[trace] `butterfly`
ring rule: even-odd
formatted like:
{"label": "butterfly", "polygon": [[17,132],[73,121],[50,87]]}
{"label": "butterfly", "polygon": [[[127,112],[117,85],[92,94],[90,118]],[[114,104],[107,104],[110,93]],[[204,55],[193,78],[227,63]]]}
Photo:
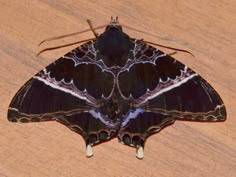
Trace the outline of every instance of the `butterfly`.
{"label": "butterfly", "polygon": [[58,59],[31,78],[16,94],[10,104],[8,112],[8,120],[14,122],[33,122],[56,121],[65,125],[69,128],[82,136],[85,141],[86,149],[86,155],[89,157],[93,155],[92,146],[116,137],[123,144],[136,147],[136,156],[141,160],[144,156],[144,146],[147,139],[150,135],[157,132],[179,120],[211,122],[222,121],[226,120],[226,110],[222,100],[215,90],[200,76],[191,69],[178,61],[171,56],[152,46],[143,40],[131,38],[127,34],[123,32],[122,27],[118,22],[118,18],[112,19],[106,27],[103,33],[99,35],[93,30],[96,38],[88,41]]}

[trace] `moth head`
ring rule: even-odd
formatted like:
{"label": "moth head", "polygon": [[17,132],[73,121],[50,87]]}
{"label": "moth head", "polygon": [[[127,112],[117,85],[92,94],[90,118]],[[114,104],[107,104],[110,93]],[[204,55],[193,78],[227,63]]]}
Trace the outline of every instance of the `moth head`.
{"label": "moth head", "polygon": [[117,29],[121,31],[122,31],[122,28],[118,21],[118,16],[115,17],[117,18],[113,18],[111,15],[111,20],[109,24],[107,25],[106,30],[113,29]]}

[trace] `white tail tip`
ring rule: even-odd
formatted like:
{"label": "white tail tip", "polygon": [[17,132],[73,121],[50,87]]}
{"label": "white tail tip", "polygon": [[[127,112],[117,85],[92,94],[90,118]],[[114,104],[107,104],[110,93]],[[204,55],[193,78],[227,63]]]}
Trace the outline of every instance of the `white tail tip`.
{"label": "white tail tip", "polygon": [[92,147],[91,145],[87,145],[86,150],[86,156],[89,157],[93,156],[93,152]]}
{"label": "white tail tip", "polygon": [[138,145],[136,153],[136,157],[139,159],[143,159],[144,155],[144,151],[143,147],[139,146]]}

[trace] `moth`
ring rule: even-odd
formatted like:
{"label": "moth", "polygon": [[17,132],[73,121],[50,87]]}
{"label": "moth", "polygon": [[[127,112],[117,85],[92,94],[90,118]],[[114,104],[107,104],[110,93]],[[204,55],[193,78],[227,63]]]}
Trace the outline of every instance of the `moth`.
{"label": "moth", "polygon": [[226,118],[226,110],[222,100],[215,90],[200,76],[192,70],[169,55],[150,45],[142,39],[133,39],[123,32],[122,28],[117,19],[112,18],[102,34],[97,35],[94,30],[95,38],[81,45],[63,56],[32,77],[16,94],[10,104],[8,112],[8,120],[14,122],[23,122],[21,123],[33,122],[56,121],[63,124],[83,137],[86,145],[86,155],[89,157],[93,155],[92,146],[116,137],[123,144],[136,147],[136,157],[140,159],[144,158],[144,146],[147,138],[152,134],[158,132],[167,126],[173,124],[176,120],[180,120],[209,122],[224,121]]}

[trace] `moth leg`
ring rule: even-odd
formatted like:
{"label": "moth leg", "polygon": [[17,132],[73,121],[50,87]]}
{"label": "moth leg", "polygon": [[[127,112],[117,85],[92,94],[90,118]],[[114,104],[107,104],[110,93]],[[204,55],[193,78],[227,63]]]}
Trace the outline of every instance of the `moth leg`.
{"label": "moth leg", "polygon": [[96,38],[97,38],[99,34],[95,31],[95,29],[92,24],[92,23],[88,18],[87,23],[88,23],[91,30]]}

